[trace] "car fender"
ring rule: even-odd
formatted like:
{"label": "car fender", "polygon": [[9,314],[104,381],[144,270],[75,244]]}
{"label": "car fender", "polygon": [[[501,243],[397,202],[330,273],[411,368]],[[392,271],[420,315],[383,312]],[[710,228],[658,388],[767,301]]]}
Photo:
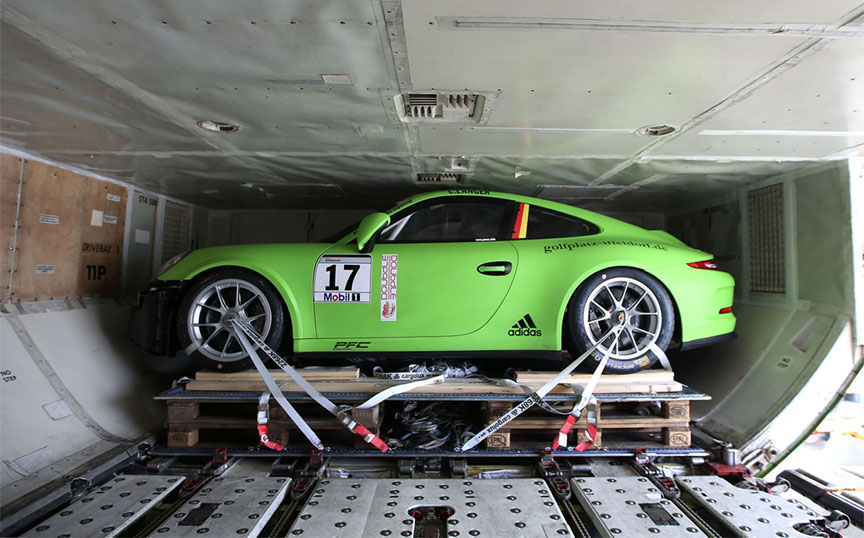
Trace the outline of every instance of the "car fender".
{"label": "car fender", "polygon": [[318,259],[331,245],[327,244],[274,245],[246,245],[242,248],[236,247],[226,248],[214,247],[194,251],[165,273],[159,276],[159,280],[178,280],[189,281],[207,272],[222,268],[236,267],[253,271],[270,282],[281,296],[290,316],[293,338],[315,338],[314,315],[311,303],[314,266]]}

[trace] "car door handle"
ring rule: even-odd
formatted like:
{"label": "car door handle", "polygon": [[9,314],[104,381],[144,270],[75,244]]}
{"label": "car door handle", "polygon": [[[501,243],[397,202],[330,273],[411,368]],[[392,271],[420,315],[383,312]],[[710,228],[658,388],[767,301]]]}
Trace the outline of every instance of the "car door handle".
{"label": "car door handle", "polygon": [[512,269],[512,263],[505,261],[496,261],[494,262],[487,262],[477,267],[477,271],[483,275],[492,276],[503,276],[509,274]]}

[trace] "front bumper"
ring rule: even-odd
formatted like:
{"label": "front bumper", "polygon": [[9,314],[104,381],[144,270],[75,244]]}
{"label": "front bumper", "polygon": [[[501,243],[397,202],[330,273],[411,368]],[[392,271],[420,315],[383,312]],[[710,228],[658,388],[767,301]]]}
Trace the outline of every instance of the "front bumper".
{"label": "front bumper", "polygon": [[150,285],[147,290],[140,292],[138,305],[133,308],[126,330],[127,335],[142,348],[152,353],[160,355],[172,355],[176,352],[178,345],[174,328],[176,321],[176,314],[183,286],[183,281],[163,281],[155,280]]}

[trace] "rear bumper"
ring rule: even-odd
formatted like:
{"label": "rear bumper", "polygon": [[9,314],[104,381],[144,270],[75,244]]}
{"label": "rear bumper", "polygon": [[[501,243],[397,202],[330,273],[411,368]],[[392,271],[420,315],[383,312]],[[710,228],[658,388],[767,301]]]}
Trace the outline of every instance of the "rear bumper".
{"label": "rear bumper", "polygon": [[692,343],[727,335],[734,332],[736,324],[736,316],[731,312],[720,313],[725,309],[733,306],[734,280],[732,276],[722,271],[700,269],[684,266],[665,267],[653,272],[666,286],[675,301],[680,319],[681,341],[684,346],[693,347]]}
{"label": "rear bumper", "polygon": [[177,348],[176,333],[173,329],[176,322],[176,313],[181,293],[183,281],[161,281],[157,280],[152,282],[148,289],[139,293],[138,305],[133,308],[126,330],[127,335],[142,348],[152,353],[160,355],[173,355]]}

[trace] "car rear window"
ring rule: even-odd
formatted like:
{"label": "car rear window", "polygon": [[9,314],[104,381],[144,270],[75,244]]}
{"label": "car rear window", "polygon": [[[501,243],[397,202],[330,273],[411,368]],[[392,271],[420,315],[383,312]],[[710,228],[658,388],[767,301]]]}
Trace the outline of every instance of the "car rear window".
{"label": "car rear window", "polygon": [[527,228],[525,239],[544,239],[592,235],[600,232],[596,225],[579,218],[536,206],[531,205],[529,212]]}

